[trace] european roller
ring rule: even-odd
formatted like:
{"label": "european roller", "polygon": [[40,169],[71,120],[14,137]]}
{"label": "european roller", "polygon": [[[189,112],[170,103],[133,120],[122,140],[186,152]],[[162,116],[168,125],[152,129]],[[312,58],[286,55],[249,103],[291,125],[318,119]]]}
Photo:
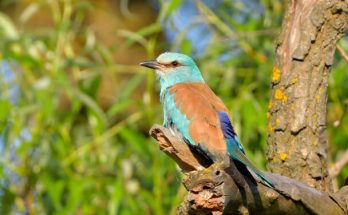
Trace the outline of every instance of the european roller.
{"label": "european roller", "polygon": [[241,163],[246,166],[252,171],[269,187],[273,187],[272,183],[266,179],[262,172],[253,164],[249,161],[231,123],[231,117],[228,110],[221,100],[214,93],[205,82],[199,69],[191,57],[179,53],[167,52],[158,56],[156,60],[146,61],[139,64],[142,66],[147,67],[155,70],[161,86],[160,97],[164,112],[164,127],[168,128],[174,135],[184,140],[190,147],[194,153],[205,160],[208,165],[217,162],[223,162],[227,156]]}

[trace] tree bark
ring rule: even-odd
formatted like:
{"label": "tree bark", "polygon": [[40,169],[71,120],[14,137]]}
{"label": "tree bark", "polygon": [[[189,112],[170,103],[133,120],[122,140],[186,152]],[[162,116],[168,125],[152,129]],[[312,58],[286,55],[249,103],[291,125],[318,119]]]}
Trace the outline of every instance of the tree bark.
{"label": "tree bark", "polygon": [[281,33],[276,45],[276,60],[272,76],[271,97],[268,114],[269,119],[268,126],[268,167],[273,172],[299,180],[315,188],[325,191],[331,190],[331,181],[328,175],[328,143],[326,131],[326,119],[327,95],[329,72],[333,63],[337,41],[343,36],[348,27],[348,2],[341,0],[290,0],[288,6]]}

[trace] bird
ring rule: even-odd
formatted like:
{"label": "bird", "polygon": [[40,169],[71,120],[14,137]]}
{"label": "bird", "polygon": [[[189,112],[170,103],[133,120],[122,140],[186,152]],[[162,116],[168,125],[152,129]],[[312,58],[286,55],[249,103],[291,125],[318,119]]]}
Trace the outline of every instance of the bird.
{"label": "bird", "polygon": [[266,186],[273,188],[274,186],[255,165],[246,157],[244,149],[233,127],[231,117],[228,109],[221,100],[210,88],[205,82],[201,73],[194,60],[189,56],[184,54],[172,52],[164,52],[155,59],[141,62],[140,65],[155,70],[157,78],[160,83],[160,101],[163,107],[163,113],[164,119],[163,126],[169,129],[173,135],[180,138],[200,157],[202,162],[208,166],[214,163],[223,162],[226,157],[231,158],[249,169],[257,175]]}

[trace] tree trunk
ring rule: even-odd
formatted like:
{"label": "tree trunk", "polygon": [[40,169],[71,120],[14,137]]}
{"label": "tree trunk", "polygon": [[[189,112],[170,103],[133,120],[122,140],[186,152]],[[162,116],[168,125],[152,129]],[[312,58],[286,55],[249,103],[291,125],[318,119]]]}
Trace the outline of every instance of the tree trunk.
{"label": "tree trunk", "polygon": [[348,26],[348,14],[347,1],[335,0],[330,1],[324,0],[290,0],[276,49],[276,60],[272,75],[271,98],[269,105],[268,140],[268,168],[273,172],[299,180],[306,183],[310,186],[325,191],[331,190],[331,183],[328,173],[328,143],[326,131],[326,120],[327,96],[329,72],[333,63],[335,49],[337,41],[343,36]]}
{"label": "tree trunk", "polygon": [[327,165],[328,161],[326,127],[326,113],[328,78],[337,41],[341,38],[348,27],[348,1],[338,0],[290,0],[284,21],[283,27],[276,46],[277,55],[272,77],[272,97],[269,105],[268,142],[269,146],[268,157],[270,170],[281,175],[264,172],[265,176],[274,184],[274,189],[265,186],[253,175],[246,176],[233,161],[228,167],[222,163],[213,165],[208,168],[203,168],[196,159],[187,145],[182,140],[175,137],[166,129],[156,125],[150,130],[150,134],[158,141],[161,150],[176,161],[185,174],[183,182],[188,192],[183,202],[176,212],[180,214],[325,214],[348,214],[348,186],[344,186],[338,193],[330,193],[331,183],[329,178]]}

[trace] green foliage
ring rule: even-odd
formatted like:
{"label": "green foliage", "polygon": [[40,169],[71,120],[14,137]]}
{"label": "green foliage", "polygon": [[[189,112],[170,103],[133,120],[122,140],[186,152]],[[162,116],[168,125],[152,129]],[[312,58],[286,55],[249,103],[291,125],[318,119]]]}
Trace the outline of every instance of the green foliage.
{"label": "green foliage", "polygon": [[[0,44],[2,54],[1,59],[9,63],[16,77],[12,84],[1,79],[0,118],[2,135],[5,147],[1,157],[0,214],[28,213],[33,214],[137,214],[142,211],[152,214],[162,214],[176,206],[172,204],[179,187],[180,175],[173,162],[159,152],[158,148],[146,133],[141,132],[138,122],[142,121],[148,129],[152,123],[160,121],[160,116],[147,120],[148,111],[161,113],[158,104],[148,107],[145,102],[132,99],[135,90],[148,78],[138,67],[113,64],[112,49],[105,47],[99,42],[90,43],[95,36],[89,30],[89,26],[80,25],[81,19],[90,7],[86,7],[87,3],[81,4],[66,1],[60,5],[42,2],[29,4],[23,12],[22,17],[27,13],[40,7],[44,7],[52,12],[54,26],[43,32],[27,32],[19,34],[22,30],[4,13],[0,14],[2,40]],[[102,73],[100,68],[115,68],[119,66],[125,66],[134,73],[114,98],[114,105],[104,110],[97,101]],[[150,57],[153,47],[149,38],[159,28],[152,25],[129,38],[129,46],[142,40]],[[10,103],[10,87],[17,84],[20,89],[20,97],[16,103]],[[86,41],[77,53],[74,46],[79,40]],[[62,105],[63,100],[69,100],[69,104]],[[154,83],[146,93],[154,89]],[[132,106],[134,111],[127,111]]]}
{"label": "green foliage", "polygon": [[[181,175],[174,162],[162,153],[147,132],[151,125],[162,121],[161,108],[156,98],[158,94],[154,75],[135,65],[123,65],[114,63],[112,53],[115,47],[107,47],[95,39],[95,34],[88,25],[83,24],[88,10],[100,10],[87,1],[37,1],[33,1],[22,12],[17,22],[0,11],[0,59],[8,62],[15,75],[14,81],[10,83],[0,79],[0,131],[3,144],[0,161],[0,214],[142,214],[173,214],[185,193],[180,183]],[[260,167],[265,166],[266,140],[266,117],[270,78],[274,57],[274,39],[280,27],[284,7],[280,1],[263,0],[264,13],[257,17],[242,11],[249,6],[242,3],[234,4],[226,0],[215,12],[196,0],[201,17],[214,32],[209,46],[197,61],[208,83],[223,100],[231,111],[235,126],[250,158]],[[348,93],[344,69],[347,62],[339,61],[330,80],[330,110],[338,110],[339,114],[329,117],[330,123],[342,116],[342,128],[336,136],[336,129],[330,125],[330,136],[334,145],[330,148],[334,154],[345,148],[347,126],[342,103]],[[114,44],[125,47],[142,46],[150,60],[168,44],[159,40],[157,34],[162,31],[159,21],[134,32],[119,30],[116,37],[127,38],[126,44]],[[104,71],[111,72],[118,81],[126,69],[129,73],[126,80],[118,82],[122,90],[116,92],[109,107],[102,107],[98,101],[98,93]],[[49,10],[54,24],[49,28],[26,32],[23,27],[29,18],[42,8]],[[163,2],[159,17],[168,18],[184,2],[174,0],[167,3]],[[183,52],[189,54],[193,44],[184,38],[186,32],[182,32],[172,47],[181,48]],[[20,94],[17,102],[11,102],[11,88],[14,84],[19,86]],[[244,19],[238,20],[233,18],[226,8],[234,14],[243,14]],[[230,53],[227,58],[220,58],[226,52]],[[75,47],[76,43],[80,44],[79,49]]]}
{"label": "green foliage", "polygon": [[[347,142],[348,140],[348,136],[346,135],[348,131],[348,88],[347,84],[348,78],[346,75],[347,61],[343,60],[341,55],[336,51],[334,66],[331,72],[329,83],[328,116],[327,114],[328,120],[329,150],[332,157],[332,163],[340,159],[343,152],[347,150],[348,146]],[[348,175],[348,167],[346,166],[342,171],[335,182],[336,186],[341,187]],[[348,48],[348,42],[347,37],[340,41],[339,45],[347,52]]]}

